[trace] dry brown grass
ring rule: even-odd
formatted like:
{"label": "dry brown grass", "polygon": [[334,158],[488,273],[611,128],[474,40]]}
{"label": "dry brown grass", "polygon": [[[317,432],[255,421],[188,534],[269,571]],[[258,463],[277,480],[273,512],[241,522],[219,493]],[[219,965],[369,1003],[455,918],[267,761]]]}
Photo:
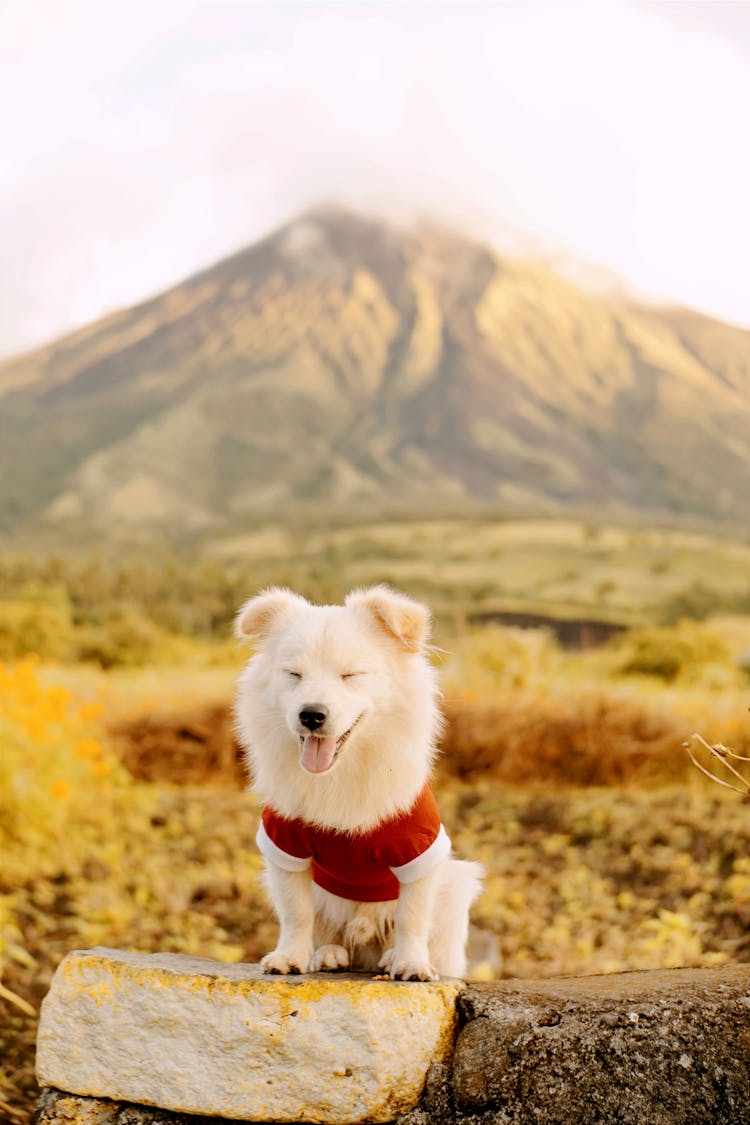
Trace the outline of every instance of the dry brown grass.
{"label": "dry brown grass", "polygon": [[120,720],[111,729],[112,742],[128,772],[136,779],[149,782],[164,781],[184,785],[214,785],[241,789],[247,785],[247,775],[233,729],[231,710],[227,705],[209,704],[187,710],[178,715],[156,716],[140,716],[131,721]]}
{"label": "dry brown grass", "polygon": [[603,786],[675,780],[685,773],[684,730],[679,720],[670,713],[603,692],[581,695],[541,695],[505,692],[491,702],[460,702],[445,704],[447,726],[442,740],[441,773],[464,779],[486,776],[517,785],[556,783],[581,786]]}
{"label": "dry brown grass", "polygon": [[[499,693],[493,701],[455,701],[444,704],[446,723],[437,770],[441,776],[465,779],[489,777],[514,785],[547,784],[598,786],[676,782],[691,768],[683,747],[686,735],[684,721],[667,710],[602,691],[580,695],[541,695],[513,692]],[[112,731],[112,741],[128,771],[138,780],[186,785],[201,784],[238,788],[246,785],[247,776],[233,732],[229,706],[212,704],[179,714],[137,718],[132,722],[119,721]]]}
{"label": "dry brown grass", "polygon": [[[501,960],[479,964],[483,973],[522,976],[705,964],[749,957],[750,873],[747,808],[699,775],[681,745],[697,722],[747,755],[750,748],[750,727],[741,693],[621,686],[551,685],[548,670],[531,661],[525,687],[497,689],[485,698],[450,699],[436,787],[444,820],[458,853],[484,862],[488,881],[474,919]],[[0,826],[6,833],[0,881],[0,1121],[28,1125],[33,1115],[35,1014],[57,964],[69,949],[101,944],[198,954],[228,961],[255,960],[270,947],[276,929],[260,886],[261,860],[253,843],[258,814],[257,799],[240,790],[246,783],[226,701],[217,697],[213,678],[207,695],[188,691],[182,673],[174,696],[163,678],[120,676],[105,700],[102,720],[90,695],[101,680],[77,674],[77,692],[66,691],[53,681],[62,672],[28,661],[5,673],[0,714],[7,797]],[[518,660],[506,675],[509,683],[518,678]]]}

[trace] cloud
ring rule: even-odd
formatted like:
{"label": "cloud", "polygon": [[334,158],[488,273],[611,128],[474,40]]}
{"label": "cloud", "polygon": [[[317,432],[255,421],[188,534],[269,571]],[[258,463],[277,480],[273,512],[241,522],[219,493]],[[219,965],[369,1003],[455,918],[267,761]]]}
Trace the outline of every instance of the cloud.
{"label": "cloud", "polygon": [[693,19],[676,20],[666,6],[506,4],[11,5],[0,56],[0,100],[5,151],[0,176],[3,223],[3,288],[10,295],[0,303],[0,352],[22,347],[149,294],[251,241],[313,201],[332,199],[405,218],[430,213],[487,238],[506,238],[509,227],[531,240],[607,265],[648,295],[684,301],[750,325],[750,235],[745,212],[750,189],[750,157],[743,139],[750,86],[746,52],[721,35],[708,33]]}

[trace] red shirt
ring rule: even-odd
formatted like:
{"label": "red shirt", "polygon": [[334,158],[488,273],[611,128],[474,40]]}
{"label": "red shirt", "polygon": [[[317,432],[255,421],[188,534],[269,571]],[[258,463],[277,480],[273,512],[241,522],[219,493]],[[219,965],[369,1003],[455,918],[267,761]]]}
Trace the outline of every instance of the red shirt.
{"label": "red shirt", "polygon": [[414,881],[431,871],[450,854],[451,843],[442,826],[435,798],[428,782],[411,809],[382,822],[368,833],[356,834],[314,826],[300,819],[286,819],[269,806],[264,806],[257,838],[258,847],[267,859],[286,870],[300,871],[312,866],[312,880],[329,892],[342,898],[372,902],[398,899],[400,884]]}

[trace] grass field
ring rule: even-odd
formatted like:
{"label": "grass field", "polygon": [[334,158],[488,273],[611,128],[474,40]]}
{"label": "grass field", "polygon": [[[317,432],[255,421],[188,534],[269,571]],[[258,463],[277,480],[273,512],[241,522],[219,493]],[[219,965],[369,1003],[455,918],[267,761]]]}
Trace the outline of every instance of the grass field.
{"label": "grass field", "polygon": [[621,620],[628,624],[650,622],[663,613],[678,618],[683,600],[686,608],[738,603],[750,613],[750,543],[689,532],[631,527],[601,526],[574,520],[515,521],[445,520],[397,524],[387,523],[307,533],[278,528],[213,545],[212,556],[256,568],[263,581],[284,582],[317,596],[317,585],[325,587],[335,599],[353,585],[386,581],[427,598],[438,615],[470,611],[528,610],[566,617],[591,614]]}
{"label": "grass field", "polygon": [[425,520],[420,522],[356,525],[322,531],[311,528],[261,527],[251,534],[202,546],[196,554],[158,551],[136,556],[73,554],[62,556],[19,552],[0,556],[0,658],[15,655],[13,637],[33,632],[54,658],[118,663],[163,658],[170,637],[186,635],[227,638],[237,606],[263,585],[286,584],[315,601],[339,601],[354,586],[385,581],[429,602],[441,627],[449,629],[479,613],[528,612],[567,619],[592,618],[627,625],[673,624],[684,617],[700,619],[717,613],[750,616],[750,542],[682,531],[594,525],[579,521]]}
{"label": "grass field", "polygon": [[[34,1104],[33,1051],[38,1007],[55,968],[67,950],[97,944],[198,954],[228,961],[255,960],[274,943],[275,926],[260,887],[260,862],[253,842],[259,809],[245,785],[228,713],[233,681],[246,655],[221,636],[237,603],[265,581],[288,581],[312,595],[334,597],[354,582],[388,579],[437,604],[436,649],[448,722],[435,784],[443,814],[458,853],[484,862],[487,888],[475,911],[471,951],[474,977],[553,975],[750,960],[750,811],[740,797],[702,778],[681,746],[694,730],[750,755],[750,679],[742,657],[750,647],[750,618],[740,612],[748,586],[750,547],[693,536],[573,525],[467,525],[454,523],[411,525],[408,537],[388,526],[303,536],[285,573],[279,559],[291,550],[291,538],[273,529],[249,544],[227,544],[188,575],[177,569],[156,610],[153,601],[157,572],[146,567],[85,569],[83,561],[57,561],[55,587],[47,564],[0,563],[12,577],[0,641],[15,648],[0,667],[0,847],[4,859],[0,875],[0,1120],[28,1125]],[[601,649],[565,653],[547,631],[472,626],[467,611],[511,608],[514,604],[536,612],[607,615],[637,626]],[[58,649],[55,660],[24,655],[18,620]],[[690,590],[703,620],[679,622],[672,611]],[[175,608],[187,599],[180,631]],[[71,659],[87,644],[88,661]]]}

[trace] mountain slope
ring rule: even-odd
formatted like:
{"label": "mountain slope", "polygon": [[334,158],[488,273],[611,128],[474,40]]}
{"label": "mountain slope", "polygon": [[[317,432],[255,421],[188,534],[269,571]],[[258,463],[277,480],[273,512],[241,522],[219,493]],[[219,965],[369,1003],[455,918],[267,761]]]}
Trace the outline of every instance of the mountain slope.
{"label": "mountain slope", "polygon": [[37,351],[0,365],[0,525],[11,531],[50,525],[66,531],[164,528],[168,533],[221,532],[253,520],[310,511],[462,509],[477,504],[539,511],[564,506],[736,522],[750,518],[750,334],[684,310],[658,309],[586,293],[539,265],[505,260],[479,244],[427,226],[405,232],[334,208],[311,212],[262,241],[136,308],[125,310]]}

